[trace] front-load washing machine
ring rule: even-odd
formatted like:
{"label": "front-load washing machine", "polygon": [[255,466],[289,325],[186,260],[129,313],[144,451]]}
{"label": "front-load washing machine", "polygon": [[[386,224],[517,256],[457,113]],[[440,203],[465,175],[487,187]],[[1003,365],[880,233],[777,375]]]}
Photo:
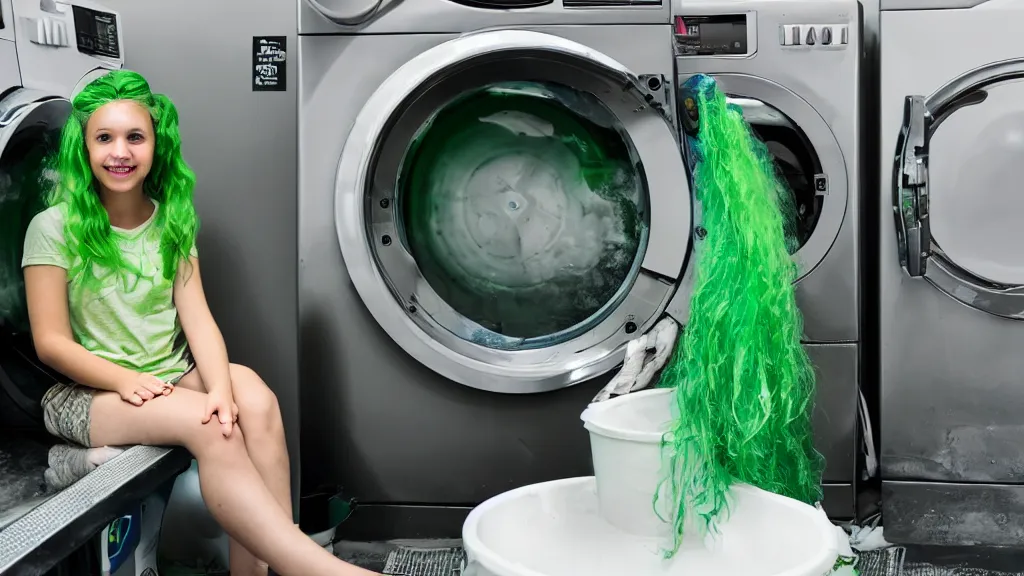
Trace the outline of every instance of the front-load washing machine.
{"label": "front-load washing machine", "polygon": [[[589,443],[578,416],[624,356],[624,346],[667,314],[687,321],[694,213],[676,120],[672,12],[668,0],[635,0],[622,4],[586,0],[394,0],[355,2],[299,0],[299,276],[302,466],[303,491],[339,485],[361,501],[347,538],[458,535],[468,509],[491,496],[525,484],[592,473]],[[839,48],[785,47],[811,56],[793,63],[831,60],[836,68],[823,71],[832,83],[849,72],[843,56],[855,54],[858,28],[854,3],[825,3],[833,9],[809,9],[793,23],[848,29]],[[811,177],[824,173],[844,199],[853,179],[827,155],[825,169],[808,168]],[[821,327],[840,341],[857,339],[837,321]],[[857,309],[843,278],[833,289],[845,307]],[[842,421],[856,412],[854,389],[834,420]],[[822,138],[822,124],[807,122],[813,138]],[[841,224],[828,220],[835,245]],[[781,23],[777,12],[763,26]],[[779,100],[780,110],[799,105]],[[805,108],[788,113],[804,119]],[[841,99],[824,113],[844,107]]]}
{"label": "front-load washing machine", "polygon": [[1018,32],[1024,20],[1024,4],[1014,0],[883,0],[881,6],[881,152],[882,174],[880,303],[881,349],[881,465],[886,539],[897,543],[1020,546],[1024,516],[1024,424],[1024,257],[1020,242],[1024,197],[1018,189],[1024,177],[1024,38]]}
{"label": "front-load washing machine", "polygon": [[774,157],[777,171],[794,196],[790,248],[797,265],[796,296],[803,315],[805,347],[817,371],[815,429],[817,449],[825,456],[825,507],[832,516],[850,517],[854,515],[858,445],[860,326],[859,204],[860,144],[858,135],[860,103],[861,21],[858,2],[851,0],[673,0],[673,29],[678,89],[696,72],[712,76],[731,102],[743,110],[744,117]]}
{"label": "front-load washing machine", "polygon": [[21,266],[21,256],[25,232],[31,218],[44,207],[44,195],[49,184],[44,167],[46,159],[59,147],[61,130],[71,111],[70,98],[95,77],[123,66],[122,35],[119,15],[99,4],[86,0],[0,0],[0,180],[0,422],[4,426],[41,427],[41,409],[38,403],[52,379],[47,370],[35,357],[30,337]]}

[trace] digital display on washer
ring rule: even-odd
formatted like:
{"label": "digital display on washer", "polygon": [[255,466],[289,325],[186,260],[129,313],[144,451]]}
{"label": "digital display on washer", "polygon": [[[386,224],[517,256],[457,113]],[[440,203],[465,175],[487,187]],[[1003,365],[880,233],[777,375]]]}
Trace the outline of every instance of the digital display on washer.
{"label": "digital display on washer", "polygon": [[677,55],[734,55],[747,53],[747,25],[746,14],[706,16],[675,16],[675,39]]}
{"label": "digital display on washer", "polygon": [[116,15],[78,6],[73,6],[73,11],[78,49],[83,54],[116,58],[121,58],[118,35]]}

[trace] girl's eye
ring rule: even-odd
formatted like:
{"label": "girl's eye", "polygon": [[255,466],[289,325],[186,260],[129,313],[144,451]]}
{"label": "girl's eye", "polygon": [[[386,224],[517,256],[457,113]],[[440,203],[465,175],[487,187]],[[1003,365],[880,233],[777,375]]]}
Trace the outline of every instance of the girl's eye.
{"label": "girl's eye", "polygon": [[97,141],[102,142],[107,142],[110,140],[110,136],[107,134],[102,134],[97,136]]}
{"label": "girl's eye", "polygon": [[132,142],[140,142],[144,139],[142,134],[134,133],[129,136],[129,141]]}

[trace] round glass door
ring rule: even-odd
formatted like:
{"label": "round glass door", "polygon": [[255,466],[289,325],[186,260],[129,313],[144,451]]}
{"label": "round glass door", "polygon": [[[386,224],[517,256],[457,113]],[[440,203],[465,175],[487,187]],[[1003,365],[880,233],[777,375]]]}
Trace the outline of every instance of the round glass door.
{"label": "round glass door", "polygon": [[1021,224],[1024,213],[1024,194],[1020,191],[1024,178],[1024,87],[1024,80],[1014,80],[990,87],[944,119],[931,137],[929,169],[930,185],[930,216],[932,237],[950,261],[981,278],[1000,285],[1024,285],[1024,254],[1021,250]]}
{"label": "round glass door", "polygon": [[671,297],[689,251],[690,205],[685,171],[670,122],[648,99],[652,87],[616,62],[568,40],[534,32],[507,30],[475,34],[442,44],[399,70],[372,96],[350,135],[339,168],[336,204],[339,238],[348,269],[366,305],[389,334],[422,363],[463,384],[500,392],[535,392],[577,383],[612,368],[622,360],[622,345],[656,321]]}
{"label": "round glass door", "polygon": [[[840,231],[847,207],[849,188],[846,166],[839,144],[827,123],[807,102],[782,85],[760,77],[738,74],[712,74],[720,89],[726,94],[728,102],[742,109],[745,120],[773,158],[776,172],[789,194],[780,202],[789,252],[798,266],[797,283],[814,269],[827,255]],[[687,78],[682,77],[677,80],[681,85]]]}
{"label": "round glass door", "polygon": [[1024,173],[1016,156],[1024,147],[1024,108],[1019,99],[1024,92],[1024,59],[996,61],[953,79],[930,96],[908,95],[904,103],[904,122],[898,139],[893,170],[893,204],[901,266],[912,277],[922,277],[946,295],[972,308],[1007,319],[1024,320],[1024,261],[1017,248],[1019,234],[1018,220],[1024,201],[1016,190]]}
{"label": "round glass door", "polygon": [[0,329],[13,333],[28,332],[28,323],[21,260],[26,229],[32,218],[45,207],[45,196],[55,183],[52,171],[47,170],[46,163],[59,148],[61,130],[71,111],[70,103],[63,99],[39,99],[38,95],[19,89],[0,100]]}

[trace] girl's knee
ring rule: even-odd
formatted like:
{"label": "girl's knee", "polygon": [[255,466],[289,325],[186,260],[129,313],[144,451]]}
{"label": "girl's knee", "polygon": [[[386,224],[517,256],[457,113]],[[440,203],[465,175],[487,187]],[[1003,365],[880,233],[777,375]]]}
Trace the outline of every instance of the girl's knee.
{"label": "girl's knee", "polygon": [[237,398],[235,403],[239,405],[240,417],[248,416],[250,420],[255,419],[264,423],[272,423],[280,420],[280,409],[277,397],[265,384],[259,387],[252,387],[246,394],[241,403]]}
{"label": "girl's knee", "polygon": [[200,420],[188,431],[185,446],[198,458],[207,455],[215,457],[222,457],[229,456],[233,453],[240,454],[245,454],[246,450],[242,431],[237,424],[233,426],[229,435],[225,436],[223,432],[223,427],[214,416],[207,424],[202,424]]}
{"label": "girl's knee", "polygon": [[280,408],[276,395],[256,373],[249,368],[239,365],[231,365],[232,373],[234,400],[239,409],[239,418],[253,424],[264,425],[269,425],[281,421]]}

